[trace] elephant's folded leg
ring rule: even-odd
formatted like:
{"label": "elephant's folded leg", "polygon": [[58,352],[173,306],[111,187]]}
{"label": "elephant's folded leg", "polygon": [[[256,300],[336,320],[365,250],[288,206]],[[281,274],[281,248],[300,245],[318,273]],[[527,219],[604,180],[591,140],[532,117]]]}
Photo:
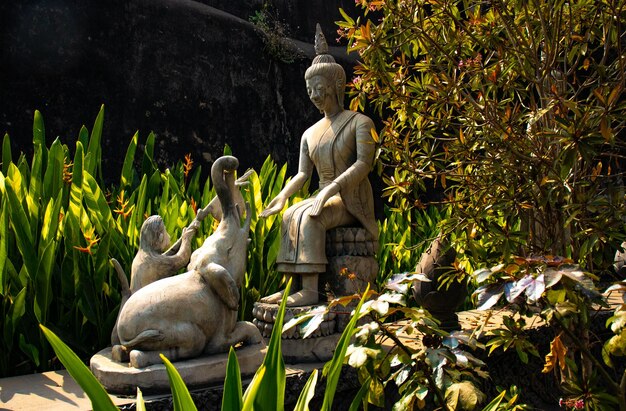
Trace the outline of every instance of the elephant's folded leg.
{"label": "elephant's folded leg", "polygon": [[196,324],[187,322],[188,323],[180,323],[163,332],[165,336],[160,346],[156,344],[151,344],[144,346],[136,346],[130,353],[130,362],[133,367],[138,368],[142,368],[152,364],[158,364],[162,362],[160,358],[159,354],[163,354],[171,361],[195,357],[201,354],[204,348],[206,342],[206,338],[203,332]]}

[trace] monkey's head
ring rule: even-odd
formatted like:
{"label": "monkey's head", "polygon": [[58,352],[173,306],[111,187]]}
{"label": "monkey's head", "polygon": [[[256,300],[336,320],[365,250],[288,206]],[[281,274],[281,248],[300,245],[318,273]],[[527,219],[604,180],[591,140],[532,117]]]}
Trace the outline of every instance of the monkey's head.
{"label": "monkey's head", "polygon": [[142,225],[140,235],[140,249],[147,251],[152,251],[160,253],[164,252],[170,246],[170,238],[165,228],[162,218],[156,214],[147,218]]}

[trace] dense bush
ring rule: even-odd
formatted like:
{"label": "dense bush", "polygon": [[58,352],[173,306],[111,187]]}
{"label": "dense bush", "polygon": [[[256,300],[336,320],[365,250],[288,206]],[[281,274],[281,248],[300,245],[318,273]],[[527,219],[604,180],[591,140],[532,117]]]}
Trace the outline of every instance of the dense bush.
{"label": "dense bush", "polygon": [[365,13],[356,20],[346,15],[339,32],[349,40],[349,49],[358,52],[362,63],[356,67],[351,105],[355,109],[369,105],[385,120],[379,138],[381,163],[392,166],[385,179],[396,206],[407,208],[421,205],[421,193],[436,186],[445,189],[444,204],[454,209],[444,228],[452,233],[460,255],[471,261],[494,261],[512,254],[548,254],[569,257],[590,269],[605,269],[624,236],[624,209],[623,176],[626,67],[623,20],[626,16],[624,0],[590,1],[432,1],[422,0],[378,1],[358,0]]}
{"label": "dense bush", "polygon": [[[501,301],[524,315],[540,314],[554,333],[544,372],[554,373],[562,387],[565,406],[581,405],[590,409],[626,409],[626,375],[608,370],[591,348],[604,344],[603,359],[612,367],[611,356],[624,356],[623,305],[609,322],[615,335],[606,342],[590,332],[594,304],[605,304],[593,281],[610,269],[614,253],[624,239],[624,187],[626,54],[623,21],[626,16],[626,1],[489,1],[460,0],[444,1],[416,0],[381,1],[357,0],[365,12],[356,19],[344,13],[338,34],[347,39],[350,50],[358,52],[362,61],[352,82],[352,109],[374,108],[385,122],[377,137],[387,187],[386,193],[399,209],[424,208],[423,192],[437,187],[445,193],[439,205],[447,210],[439,227],[458,251],[450,279],[488,265],[500,264],[472,273],[481,286],[474,295],[483,310]],[[489,334],[489,350],[515,348],[522,362],[528,361],[528,355],[540,355],[526,338],[524,318],[504,317],[503,327]],[[415,401],[415,385],[402,394],[405,401]]]}

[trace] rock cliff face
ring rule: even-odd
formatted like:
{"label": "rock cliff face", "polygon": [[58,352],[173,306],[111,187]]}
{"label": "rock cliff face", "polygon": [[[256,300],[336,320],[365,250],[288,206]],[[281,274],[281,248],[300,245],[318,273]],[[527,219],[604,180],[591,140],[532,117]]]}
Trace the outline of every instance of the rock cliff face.
{"label": "rock cliff face", "polygon": [[[102,103],[106,108],[103,142],[103,168],[109,178],[117,178],[129,139],[139,129],[141,144],[151,130],[156,133],[158,145],[154,156],[164,166],[171,165],[188,153],[207,173],[211,162],[221,154],[225,144],[229,144],[244,166],[259,168],[266,156],[271,155],[278,163],[289,162],[290,171],[296,170],[300,135],[320,117],[307,97],[303,77],[313,55],[312,44],[296,40],[286,45],[290,62],[272,52],[267,43],[267,35],[247,18],[263,8],[264,1],[188,0],[12,0],[0,3],[0,133],[8,132],[12,139],[14,154],[31,148],[33,111],[37,108],[43,113],[49,142],[57,136],[72,147],[83,123],[90,127]],[[338,7],[354,7],[354,1],[328,1],[278,0],[273,2],[273,9],[295,39],[312,41],[316,20],[324,26],[329,39],[335,38],[334,21],[339,18]],[[349,73],[354,61],[346,55],[344,46],[331,51]]]}

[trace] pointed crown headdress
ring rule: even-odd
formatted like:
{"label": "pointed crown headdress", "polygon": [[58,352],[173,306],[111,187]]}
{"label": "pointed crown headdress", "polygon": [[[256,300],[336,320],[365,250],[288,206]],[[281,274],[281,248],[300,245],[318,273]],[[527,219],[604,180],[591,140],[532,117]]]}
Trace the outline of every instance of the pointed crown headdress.
{"label": "pointed crown headdress", "polygon": [[336,63],[334,57],[327,52],[329,51],[327,42],[318,22],[316,27],[315,44],[314,46],[316,55],[311,65],[305,72],[305,79],[309,79],[317,75],[321,75],[334,83],[339,106],[343,108],[343,104],[346,81],[346,75],[342,66]]}

